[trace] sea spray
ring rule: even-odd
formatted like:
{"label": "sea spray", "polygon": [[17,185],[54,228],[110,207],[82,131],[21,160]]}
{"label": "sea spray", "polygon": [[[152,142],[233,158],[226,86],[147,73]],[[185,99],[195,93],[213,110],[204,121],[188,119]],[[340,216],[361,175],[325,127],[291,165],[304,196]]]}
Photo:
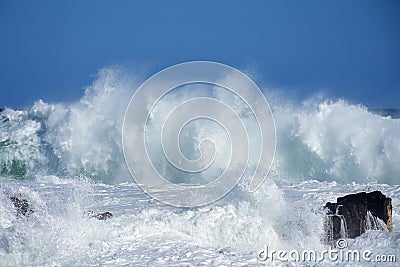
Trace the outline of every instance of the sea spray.
{"label": "sea spray", "polygon": [[[399,120],[384,118],[370,112],[363,106],[350,104],[345,101],[318,100],[298,105],[275,100],[271,105],[277,126],[277,153],[270,177],[253,195],[241,184],[221,200],[204,207],[191,209],[170,207],[153,200],[142,192],[133,182],[126,171],[121,145],[121,125],[127,102],[135,89],[135,79],[118,69],[101,70],[93,85],[88,87],[83,98],[79,102],[51,104],[37,100],[30,110],[17,110],[7,109],[1,112],[0,164],[5,167],[1,174],[0,199],[0,263],[5,266],[22,265],[88,265],[92,264],[174,266],[207,264],[216,265],[238,264],[259,266],[257,251],[268,245],[272,249],[311,249],[320,250],[325,246],[322,242],[324,215],[322,207],[325,202],[347,193],[380,188],[394,199],[399,199],[398,181],[400,150],[399,143],[400,129]],[[399,247],[399,233],[395,231],[381,233],[371,232],[349,243],[354,248],[368,247],[378,253],[395,253]],[[220,150],[224,150],[225,135],[212,125],[197,124],[187,129],[180,141],[189,156],[197,157],[193,139],[211,136],[222,141]],[[25,197],[35,211],[30,217],[18,219],[9,197],[15,194]],[[105,222],[91,219],[84,215],[88,210],[113,212],[113,218]],[[178,92],[163,104],[173,106],[182,99],[192,96],[193,92]],[[399,206],[394,204],[394,229],[399,228]],[[221,156],[212,170],[217,173],[227,161]],[[215,97],[225,97],[223,93],[215,93]],[[175,177],[178,183],[185,177]],[[241,115],[247,121],[244,109]],[[225,101],[235,101],[227,96]],[[149,151],[157,156],[159,151]]]}
{"label": "sea spray", "polygon": [[385,118],[369,112],[365,107],[358,105],[352,105],[343,100],[333,102],[328,100],[318,103],[308,103],[299,107],[284,106],[280,107],[273,107],[277,130],[277,151],[275,168],[290,179],[298,179],[305,180],[310,179],[335,181],[341,183],[348,183],[353,181],[366,183],[371,182],[377,182],[391,184],[396,184],[400,182],[398,174],[400,173],[400,141],[400,120]]}
{"label": "sea spray", "polygon": [[[40,100],[36,102],[30,110],[18,110],[6,109],[1,112],[0,130],[0,160],[1,176],[19,177],[19,179],[32,178],[36,174],[76,177],[81,175],[109,183],[130,180],[124,161],[121,145],[121,133],[123,116],[129,99],[137,87],[135,80],[141,80],[119,69],[102,69],[93,84],[86,89],[84,95],[80,101],[68,104],[48,104]],[[321,181],[328,180],[342,183],[355,182],[378,182],[396,185],[399,181],[400,163],[400,120],[381,117],[370,112],[363,106],[350,104],[345,101],[311,100],[300,105],[274,99],[271,105],[277,129],[277,153],[271,170],[281,178],[300,180],[316,179]],[[198,154],[195,141],[209,136],[218,141],[220,154],[212,167],[203,174],[203,179],[207,181],[226,166],[226,158],[220,155],[225,155],[228,147],[226,134],[212,123],[200,122],[185,128],[179,142],[187,155],[195,158]],[[206,95],[221,99],[236,107],[243,121],[251,129],[252,123],[245,108],[241,106],[240,101],[221,90],[213,92],[208,88],[194,92],[189,88],[166,96],[166,100],[155,109],[170,110],[179,102],[195,95]],[[165,168],[165,158],[155,146],[148,154],[159,156],[155,161],[161,171],[170,172],[169,176],[176,180],[173,170]],[[153,117],[153,125],[157,126],[157,117]]]}

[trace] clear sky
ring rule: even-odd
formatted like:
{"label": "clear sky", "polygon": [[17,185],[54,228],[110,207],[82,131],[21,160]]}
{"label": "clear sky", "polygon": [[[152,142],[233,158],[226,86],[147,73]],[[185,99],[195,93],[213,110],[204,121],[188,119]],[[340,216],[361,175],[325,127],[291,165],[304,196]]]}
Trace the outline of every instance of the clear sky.
{"label": "clear sky", "polygon": [[0,1],[0,107],[27,107],[40,98],[48,102],[72,101],[81,97],[83,88],[91,83],[94,75],[101,68],[115,64],[150,65],[150,74],[170,65],[191,60],[208,60],[221,62],[240,69],[249,68],[256,72],[262,83],[271,87],[282,88],[302,99],[321,91],[333,98],[345,98],[354,103],[362,103],[370,107],[400,107],[400,1],[393,0],[357,1],[344,0],[332,1],[147,1],[102,1],[98,0],[60,1],[4,1]]}

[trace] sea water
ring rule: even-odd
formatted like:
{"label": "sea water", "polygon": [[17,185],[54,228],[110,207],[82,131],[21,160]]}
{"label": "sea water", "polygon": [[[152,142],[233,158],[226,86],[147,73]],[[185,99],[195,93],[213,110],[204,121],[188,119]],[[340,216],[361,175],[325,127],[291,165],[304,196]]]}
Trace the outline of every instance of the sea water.
{"label": "sea water", "polygon": [[[77,102],[52,104],[39,100],[26,110],[3,109],[0,117],[0,266],[85,266],[89,265],[130,266],[229,266],[294,265],[306,264],[319,266],[351,264],[361,266],[379,264],[375,262],[336,262],[326,259],[321,262],[262,261],[259,256],[262,249],[291,251],[335,249],[324,241],[324,204],[346,194],[367,191],[381,190],[386,196],[392,198],[393,212],[393,232],[370,230],[353,240],[347,240],[349,250],[371,250],[374,255],[395,255],[399,258],[400,240],[400,119],[372,112],[362,105],[351,104],[344,100],[313,99],[300,103],[289,101],[265,91],[275,118],[277,138],[277,150],[270,174],[259,190],[250,194],[244,183],[240,183],[233,191],[217,202],[198,208],[178,208],[163,204],[143,193],[131,177],[126,167],[121,142],[121,132],[125,109],[140,80],[118,68],[102,69],[92,85],[86,88],[84,96]],[[210,126],[200,124],[188,130],[188,138],[182,138],[182,147],[195,156],[198,151],[193,146],[194,139],[210,135],[221,139],[225,136]],[[18,196],[27,200],[34,212],[28,216],[17,216],[9,196]],[[184,90],[168,97],[164,105],[172,105],[192,95],[194,90]],[[88,211],[113,213],[112,219],[101,221],[86,215]],[[234,106],[234,100],[222,97]],[[385,263],[385,266],[396,266],[396,263]],[[215,164],[224,165],[223,158]],[[177,182],[186,177],[175,177]]]}

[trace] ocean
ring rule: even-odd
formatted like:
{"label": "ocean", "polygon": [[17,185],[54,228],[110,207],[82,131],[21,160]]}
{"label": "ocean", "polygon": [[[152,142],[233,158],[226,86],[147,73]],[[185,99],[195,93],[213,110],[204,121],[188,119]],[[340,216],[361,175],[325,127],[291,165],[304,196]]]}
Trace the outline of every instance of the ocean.
{"label": "ocean", "polygon": [[[369,109],[363,105],[353,104],[344,99],[334,100],[319,97],[300,102],[285,99],[281,93],[264,90],[274,117],[276,128],[276,153],[268,178],[256,192],[251,193],[246,189],[245,177],[226,197],[207,205],[193,208],[168,206],[152,198],[142,191],[131,177],[125,163],[122,145],[122,126],[127,105],[140,80],[120,69],[110,68],[101,70],[92,85],[88,86],[81,100],[70,103],[47,103],[39,99],[28,108],[20,110],[5,107],[0,114],[0,266],[269,266],[367,266],[399,266],[394,262],[379,263],[377,256],[396,256],[400,262],[400,129],[399,109]],[[316,261],[302,261],[284,258],[263,260],[260,253],[267,250],[297,251],[312,250],[318,253],[336,249],[324,241],[324,204],[346,194],[379,190],[393,201],[393,232],[370,230],[355,239],[346,239],[348,249],[360,251],[372,251],[371,261],[348,261],[326,258]],[[196,156],[200,152],[192,146],[194,141],[211,134],[216,141],[225,137],[213,128],[198,124],[181,141],[182,147]],[[10,199],[13,195],[27,200],[33,212],[27,216],[18,216]],[[194,90],[185,89],[169,96],[163,105],[175,106],[177,102],[192,96]],[[154,162],[166,173],[170,172],[156,147],[150,146],[149,154],[160,157]],[[113,217],[107,220],[98,220],[87,215],[89,211],[113,213]],[[188,177],[177,177],[171,172],[172,179],[178,183]],[[233,99],[225,98],[221,96],[236,108],[241,109]],[[223,156],[216,159],[216,164],[226,164]],[[247,112],[239,113],[245,121]],[[209,182],[209,172],[202,182]],[[219,165],[212,171],[219,172]]]}

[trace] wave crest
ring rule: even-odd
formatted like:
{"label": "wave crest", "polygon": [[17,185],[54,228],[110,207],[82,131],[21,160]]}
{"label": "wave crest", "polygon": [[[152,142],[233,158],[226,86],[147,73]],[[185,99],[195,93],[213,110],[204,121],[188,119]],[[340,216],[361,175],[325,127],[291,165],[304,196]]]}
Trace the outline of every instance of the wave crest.
{"label": "wave crest", "polygon": [[[101,70],[92,85],[86,88],[84,95],[80,101],[68,104],[48,104],[39,99],[30,110],[18,110],[6,109],[1,111],[0,132],[0,171],[2,177],[31,178],[38,174],[53,175],[68,177],[84,176],[109,183],[129,179],[122,152],[121,139],[122,123],[126,106],[137,85],[135,76],[120,68],[111,68]],[[359,182],[363,183],[376,182],[391,184],[399,184],[400,162],[400,120],[382,117],[372,113],[364,106],[350,104],[345,101],[311,100],[301,105],[287,104],[280,100],[272,102],[271,106],[275,119],[277,134],[277,148],[275,160],[271,173],[279,179],[332,180],[342,183]],[[207,135],[206,131],[212,131],[212,127],[200,128],[198,134]],[[193,142],[193,138],[184,138],[181,142]],[[176,101],[170,100],[171,109]],[[191,148],[194,144],[183,144]],[[150,153],[157,154],[157,150]]]}

